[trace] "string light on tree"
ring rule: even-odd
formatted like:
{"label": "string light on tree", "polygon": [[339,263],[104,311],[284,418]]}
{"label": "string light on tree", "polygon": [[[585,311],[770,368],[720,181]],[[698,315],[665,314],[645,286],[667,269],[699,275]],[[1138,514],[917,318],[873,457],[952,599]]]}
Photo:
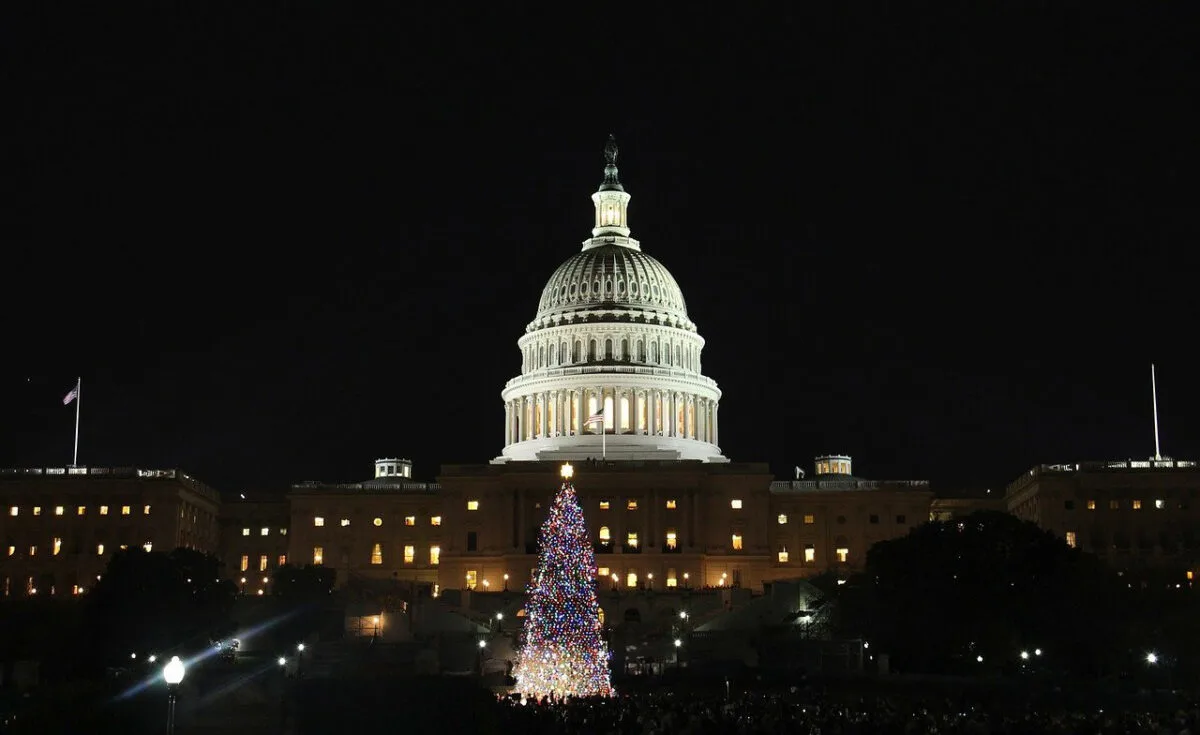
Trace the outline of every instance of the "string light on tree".
{"label": "string light on tree", "polygon": [[541,549],[536,570],[528,591],[527,613],[519,659],[514,671],[517,691],[528,696],[612,696],[608,648],[602,637],[595,583],[596,565],[594,553],[572,481],[574,471],[570,464],[564,464],[561,471],[563,481],[540,531]]}

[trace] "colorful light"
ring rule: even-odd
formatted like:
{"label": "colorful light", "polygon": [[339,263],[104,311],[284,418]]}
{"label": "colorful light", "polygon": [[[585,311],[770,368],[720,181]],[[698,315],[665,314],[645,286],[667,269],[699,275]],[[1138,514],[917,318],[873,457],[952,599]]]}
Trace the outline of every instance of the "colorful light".
{"label": "colorful light", "polygon": [[595,583],[596,561],[569,471],[563,473],[565,479],[549,511],[540,533],[541,547],[537,568],[528,590],[526,606],[527,613],[519,659],[514,671],[517,691],[527,696],[540,697],[552,694],[559,697],[612,696],[608,648],[602,637]]}

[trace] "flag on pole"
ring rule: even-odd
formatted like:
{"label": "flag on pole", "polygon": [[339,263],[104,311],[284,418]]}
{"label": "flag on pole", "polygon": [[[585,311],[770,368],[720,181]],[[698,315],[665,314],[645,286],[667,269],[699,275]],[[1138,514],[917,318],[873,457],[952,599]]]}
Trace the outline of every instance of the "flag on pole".
{"label": "flag on pole", "polygon": [[599,411],[593,414],[586,420],[585,425],[589,425],[595,423],[603,423],[604,419],[604,414],[602,407]]}
{"label": "flag on pole", "polygon": [[78,381],[76,385],[64,396],[63,401],[63,405],[68,405],[79,396],[79,386]]}

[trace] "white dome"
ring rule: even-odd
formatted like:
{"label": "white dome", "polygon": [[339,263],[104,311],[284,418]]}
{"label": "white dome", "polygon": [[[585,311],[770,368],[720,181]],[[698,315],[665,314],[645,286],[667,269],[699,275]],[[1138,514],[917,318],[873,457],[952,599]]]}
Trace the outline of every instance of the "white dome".
{"label": "white dome", "polygon": [[593,237],[583,242],[583,249],[558,267],[543,290],[535,317],[517,343],[523,356],[521,375],[509,381],[502,393],[506,414],[504,451],[495,461],[585,459],[681,459],[726,462],[717,445],[717,410],[721,393],[714,381],[702,374],[700,357],[705,342],[688,316],[683,293],[671,273],[628,235],[627,206],[630,198],[617,179],[615,142],[609,141],[604,183],[592,197],[597,212]]}

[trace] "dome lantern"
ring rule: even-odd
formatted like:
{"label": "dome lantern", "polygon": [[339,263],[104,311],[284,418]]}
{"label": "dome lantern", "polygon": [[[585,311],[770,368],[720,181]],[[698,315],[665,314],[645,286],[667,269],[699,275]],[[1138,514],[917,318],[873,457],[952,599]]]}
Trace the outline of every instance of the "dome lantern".
{"label": "dome lantern", "polygon": [[[604,179],[598,191],[592,195],[595,211],[595,225],[592,231],[593,238],[603,238],[606,242],[611,237],[628,238],[630,233],[627,218],[627,209],[631,196],[624,189],[619,181],[616,163],[618,152],[615,136],[610,134],[605,150],[606,165]],[[636,241],[617,242],[628,247],[638,248]],[[593,240],[585,244],[586,250]]]}

